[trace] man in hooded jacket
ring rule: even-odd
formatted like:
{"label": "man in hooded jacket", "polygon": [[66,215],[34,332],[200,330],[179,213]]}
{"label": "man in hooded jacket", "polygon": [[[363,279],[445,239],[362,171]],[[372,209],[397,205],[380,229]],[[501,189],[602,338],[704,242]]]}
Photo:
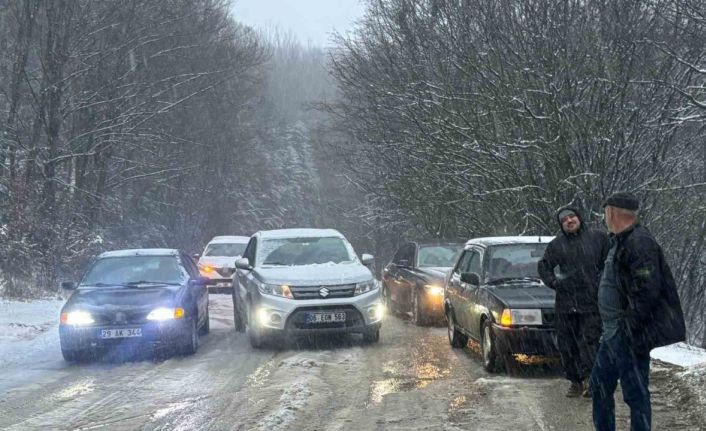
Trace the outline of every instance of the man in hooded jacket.
{"label": "man in hooded jacket", "polygon": [[584,223],[578,210],[572,207],[564,207],[557,212],[557,219],[560,225],[561,231],[548,245],[542,258],[538,263],[538,271],[543,283],[557,292],[555,302],[557,341],[565,376],[571,383],[567,393],[568,397],[589,396],[588,383],[598,347],[601,334],[601,320],[597,304],[599,280],[609,247],[607,234],[598,230],[589,229]]}

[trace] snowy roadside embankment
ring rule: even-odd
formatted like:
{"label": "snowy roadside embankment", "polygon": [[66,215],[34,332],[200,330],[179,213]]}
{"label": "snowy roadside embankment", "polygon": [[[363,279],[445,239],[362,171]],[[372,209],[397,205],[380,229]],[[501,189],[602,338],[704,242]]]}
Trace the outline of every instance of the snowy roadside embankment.
{"label": "snowy roadside embankment", "polygon": [[691,406],[691,411],[703,421],[706,421],[706,349],[701,348],[682,343],[677,343],[672,345],[654,349],[651,353],[652,359],[672,366],[672,375],[675,382],[675,390],[679,395],[681,403]]}
{"label": "snowy roadside embankment", "polygon": [[14,381],[21,381],[32,370],[44,367],[47,363],[55,363],[62,360],[59,344],[58,326],[60,310],[64,300],[38,300],[26,302],[20,301],[0,300],[0,369],[4,370],[0,379],[0,388]]}

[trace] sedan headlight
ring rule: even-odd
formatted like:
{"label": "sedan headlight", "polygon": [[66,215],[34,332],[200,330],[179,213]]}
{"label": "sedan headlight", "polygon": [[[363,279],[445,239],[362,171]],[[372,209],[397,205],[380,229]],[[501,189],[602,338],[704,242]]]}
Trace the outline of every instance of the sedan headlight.
{"label": "sedan headlight", "polygon": [[433,284],[427,284],[423,286],[425,288],[427,293],[432,296],[443,296],[444,292],[444,288],[441,286]]}
{"label": "sedan headlight", "polygon": [[92,324],[95,322],[90,313],[85,311],[73,311],[61,313],[61,319],[60,317],[61,324],[76,326],[83,326]]}
{"label": "sedan headlight", "polygon": [[147,320],[154,321],[163,321],[176,319],[180,319],[184,317],[184,309],[180,307],[172,308],[161,307],[153,310],[147,315]]}
{"label": "sedan headlight", "polygon": [[361,283],[357,283],[354,292],[354,296],[360,295],[374,290],[378,289],[379,285],[377,279],[372,279]]}
{"label": "sedan headlight", "polygon": [[270,295],[293,299],[293,295],[289,286],[285,284],[281,285],[258,283],[258,288],[261,294]]}
{"label": "sedan headlight", "polygon": [[542,325],[542,315],[540,309],[504,309],[501,316],[500,322],[502,326],[523,325]]}

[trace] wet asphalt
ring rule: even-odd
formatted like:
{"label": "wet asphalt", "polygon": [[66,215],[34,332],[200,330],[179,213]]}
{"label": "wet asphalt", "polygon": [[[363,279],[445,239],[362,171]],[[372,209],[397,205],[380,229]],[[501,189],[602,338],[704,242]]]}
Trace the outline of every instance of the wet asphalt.
{"label": "wet asphalt", "polygon": [[[0,430],[96,430],[476,430],[591,430],[591,400],[565,398],[567,384],[555,359],[520,358],[505,372],[491,375],[482,369],[477,345],[472,342],[465,349],[450,348],[445,327],[417,327],[404,315],[387,316],[379,343],[366,344],[355,336],[332,339],[292,340],[276,348],[252,350],[245,335],[233,331],[230,296],[211,295],[211,333],[203,339],[197,355],[165,359],[110,360],[84,364],[65,364],[59,356],[53,366],[27,373],[31,377],[0,395]],[[655,363],[652,374],[654,430],[704,430],[671,377],[674,369]],[[626,409],[617,393],[618,429],[628,429]]]}

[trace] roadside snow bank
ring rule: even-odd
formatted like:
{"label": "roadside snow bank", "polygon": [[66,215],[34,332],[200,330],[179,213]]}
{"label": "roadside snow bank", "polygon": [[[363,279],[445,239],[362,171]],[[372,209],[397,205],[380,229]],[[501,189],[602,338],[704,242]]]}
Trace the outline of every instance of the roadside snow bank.
{"label": "roadside snow bank", "polygon": [[651,351],[651,357],[660,361],[684,367],[692,367],[698,365],[706,364],[706,349],[702,349],[682,342],[655,349]]}

